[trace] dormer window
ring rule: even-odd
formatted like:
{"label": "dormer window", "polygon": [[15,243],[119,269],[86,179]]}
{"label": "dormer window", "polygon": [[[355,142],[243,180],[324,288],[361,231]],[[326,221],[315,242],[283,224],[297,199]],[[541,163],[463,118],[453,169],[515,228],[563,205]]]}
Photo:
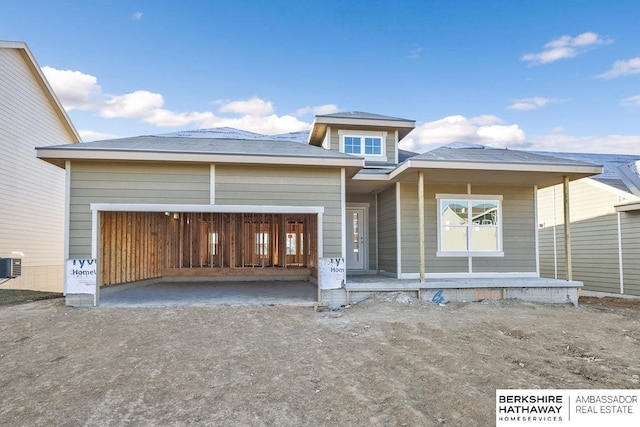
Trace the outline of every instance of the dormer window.
{"label": "dormer window", "polygon": [[385,150],[386,144],[386,132],[365,131],[339,131],[340,141],[340,151],[349,154],[363,156],[367,159],[374,160],[379,160],[386,156]]}

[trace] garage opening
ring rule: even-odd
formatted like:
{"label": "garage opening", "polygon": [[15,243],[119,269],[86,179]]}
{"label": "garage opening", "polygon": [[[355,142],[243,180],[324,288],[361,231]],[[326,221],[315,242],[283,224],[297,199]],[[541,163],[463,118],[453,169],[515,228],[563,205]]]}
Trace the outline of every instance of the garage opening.
{"label": "garage opening", "polygon": [[237,276],[274,275],[314,275],[317,264],[317,214],[284,214],[193,212],[137,212],[103,211],[100,215],[99,257],[101,268],[100,277],[103,286],[161,277],[219,276],[230,275]]}

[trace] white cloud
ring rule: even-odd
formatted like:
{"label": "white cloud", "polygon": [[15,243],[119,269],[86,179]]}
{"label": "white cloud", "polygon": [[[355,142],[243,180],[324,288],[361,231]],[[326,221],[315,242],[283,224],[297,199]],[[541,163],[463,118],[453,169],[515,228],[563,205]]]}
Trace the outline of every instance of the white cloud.
{"label": "white cloud", "polygon": [[113,134],[99,132],[88,130],[79,130],[78,132],[81,137],[83,141],[87,142],[88,141],[92,141],[110,139],[118,138],[118,136]]}
{"label": "white cloud", "polygon": [[640,107],[640,94],[627,98],[626,98],[621,101],[621,105],[625,106],[626,107]]}
{"label": "white cloud", "polygon": [[586,32],[574,37],[564,35],[545,44],[543,51],[536,53],[529,53],[522,56],[521,60],[532,65],[536,65],[550,63],[562,59],[574,57],[587,51],[597,46],[614,43],[612,39],[604,38],[596,33],[590,32]]}
{"label": "white cloud", "polygon": [[550,131],[553,133],[557,133],[564,132],[567,130],[565,127],[559,126],[555,126],[557,127],[553,127]]}
{"label": "white cloud", "polygon": [[597,76],[598,78],[607,79],[611,79],[623,76],[640,74],[640,57],[636,57],[628,60],[620,60],[615,62],[610,70]]}
{"label": "white cloud", "polygon": [[102,89],[97,83],[97,78],[91,75],[82,73],[78,71],[64,70],[59,70],[45,65],[42,70],[57,96],[67,111],[76,110],[88,110],[95,109],[102,101]]}
{"label": "white cloud", "polygon": [[459,115],[445,117],[435,121],[422,124],[416,127],[407,138],[400,142],[401,148],[419,152],[423,152],[433,147],[459,141],[464,142],[483,144],[500,147],[510,146],[525,142],[525,132],[516,124],[508,125],[498,124],[503,122],[499,117],[491,115],[485,115],[469,118]]}
{"label": "white cloud", "polygon": [[551,102],[555,102],[555,100],[549,98],[539,97],[532,97],[528,98],[516,99],[514,103],[507,107],[508,110],[516,110],[523,111],[534,110],[543,107]]}
{"label": "white cloud", "polygon": [[[247,100],[225,101],[216,101],[219,106],[217,112],[231,114],[232,116],[223,116],[210,111],[178,112],[165,108],[165,101],[162,94],[141,90],[119,95],[108,94],[104,93],[95,76],[76,71],[60,70],[50,67],[43,67],[43,71],[62,104],[68,112],[75,109],[96,111],[99,116],[108,119],[120,118],[138,120],[158,127],[207,128],[228,126],[265,134],[287,133],[309,129],[311,125],[291,115],[277,115],[271,102],[255,96]],[[331,111],[334,105],[314,107],[319,111]],[[95,138],[89,129],[84,134],[91,139],[103,139],[100,135]]]}
{"label": "white cloud", "polygon": [[410,59],[418,59],[420,56],[423,49],[424,48],[420,46],[416,46],[410,51],[407,57]]}
{"label": "white cloud", "polygon": [[132,20],[140,20],[143,16],[144,15],[143,12],[139,11],[136,12],[131,16]]}
{"label": "white cloud", "polygon": [[255,96],[247,100],[231,101],[217,101],[214,103],[221,104],[217,111],[227,113],[233,113],[262,116],[271,114],[275,109],[270,101],[265,101]]}
{"label": "white cloud", "polygon": [[317,115],[330,114],[338,112],[340,110],[336,104],[323,104],[325,105],[313,106],[308,106],[298,109],[295,114],[298,118],[309,114]]}

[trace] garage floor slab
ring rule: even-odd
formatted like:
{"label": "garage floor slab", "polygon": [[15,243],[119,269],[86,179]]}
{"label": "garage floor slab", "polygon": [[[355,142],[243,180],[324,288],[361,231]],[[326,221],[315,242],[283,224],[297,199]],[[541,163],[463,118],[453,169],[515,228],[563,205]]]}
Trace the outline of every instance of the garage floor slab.
{"label": "garage floor slab", "polygon": [[297,305],[312,306],[317,300],[317,287],[309,282],[301,281],[259,281],[255,282],[161,282],[142,285],[123,285],[117,289],[109,289],[102,292],[99,303],[100,307],[144,307],[187,306],[234,305],[240,306],[257,305]]}

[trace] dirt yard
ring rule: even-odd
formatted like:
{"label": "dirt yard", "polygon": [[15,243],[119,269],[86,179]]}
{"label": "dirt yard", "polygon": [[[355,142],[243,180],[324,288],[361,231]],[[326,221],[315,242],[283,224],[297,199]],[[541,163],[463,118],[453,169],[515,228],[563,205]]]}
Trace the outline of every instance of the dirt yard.
{"label": "dirt yard", "polygon": [[13,426],[26,425],[112,426],[117,425],[244,425],[493,426],[496,388],[640,388],[640,303],[636,300],[582,299],[581,307],[543,305],[511,301],[437,305],[419,302],[399,293],[375,298],[341,311],[315,313],[310,308],[292,307],[109,308],[79,309],[65,307],[60,299],[0,307],[0,424]]}

